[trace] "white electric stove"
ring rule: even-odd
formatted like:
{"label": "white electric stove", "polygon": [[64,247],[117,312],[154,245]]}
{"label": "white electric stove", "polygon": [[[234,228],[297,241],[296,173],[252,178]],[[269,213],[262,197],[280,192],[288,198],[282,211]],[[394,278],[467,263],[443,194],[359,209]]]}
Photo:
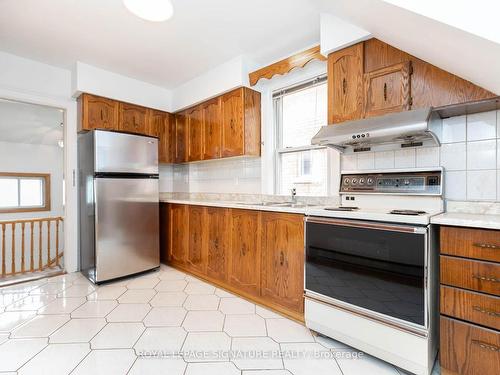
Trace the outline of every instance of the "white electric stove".
{"label": "white electric stove", "polygon": [[341,205],[337,207],[326,207],[309,210],[305,226],[305,245],[306,257],[305,280],[305,320],[308,327],[398,366],[413,373],[427,375],[431,373],[437,351],[438,335],[438,253],[436,232],[430,222],[431,217],[443,211],[442,188],[442,169],[356,172],[343,173],[340,187]]}

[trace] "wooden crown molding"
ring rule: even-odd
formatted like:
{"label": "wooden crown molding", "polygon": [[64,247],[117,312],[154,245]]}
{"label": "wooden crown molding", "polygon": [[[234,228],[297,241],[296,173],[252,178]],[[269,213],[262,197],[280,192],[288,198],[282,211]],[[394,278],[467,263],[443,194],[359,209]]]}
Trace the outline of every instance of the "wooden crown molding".
{"label": "wooden crown molding", "polygon": [[313,60],[327,61],[326,59],[320,52],[320,47],[319,45],[293,55],[287,58],[250,73],[249,76],[250,86],[254,86],[261,78],[271,79],[275,74],[283,75],[298,67],[302,68],[308,63]]}

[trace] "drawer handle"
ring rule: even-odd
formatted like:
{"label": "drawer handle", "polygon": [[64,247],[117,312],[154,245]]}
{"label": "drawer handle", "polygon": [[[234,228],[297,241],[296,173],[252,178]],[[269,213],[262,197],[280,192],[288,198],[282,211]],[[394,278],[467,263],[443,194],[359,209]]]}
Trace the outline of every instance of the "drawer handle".
{"label": "drawer handle", "polygon": [[477,275],[472,275],[472,279],[473,278],[483,281],[494,282],[500,282],[500,279],[493,277],[494,276],[489,277]]}
{"label": "drawer handle", "polygon": [[387,83],[384,83],[383,89],[383,93],[384,101],[387,101]]}
{"label": "drawer handle", "polygon": [[500,313],[495,311],[490,310],[481,308],[480,306],[472,306],[472,309],[478,312],[486,314],[490,316],[499,317],[500,317]]}
{"label": "drawer handle", "polygon": [[472,343],[477,345],[484,349],[487,349],[491,351],[498,352],[500,351],[500,348],[494,345],[489,344],[481,341],[476,340],[472,340]]}
{"label": "drawer handle", "polygon": [[483,243],[474,243],[473,246],[476,247],[488,249],[496,249],[496,250],[500,249],[500,245],[491,244]]}

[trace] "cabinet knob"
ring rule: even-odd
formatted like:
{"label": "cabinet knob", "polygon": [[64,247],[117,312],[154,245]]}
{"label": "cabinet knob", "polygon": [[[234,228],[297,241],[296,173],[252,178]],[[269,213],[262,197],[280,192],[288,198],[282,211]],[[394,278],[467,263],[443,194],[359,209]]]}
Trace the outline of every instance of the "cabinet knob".
{"label": "cabinet knob", "polygon": [[284,264],[285,259],[284,258],[284,254],[282,250],[280,253],[280,265],[283,266]]}
{"label": "cabinet knob", "polygon": [[343,78],[342,85],[343,94],[346,95],[347,87],[347,82],[345,78]]}
{"label": "cabinet knob", "polygon": [[384,83],[383,89],[383,93],[384,101],[387,101],[387,83]]}
{"label": "cabinet knob", "polygon": [[103,111],[101,108],[100,113],[100,118],[102,122],[103,120]]}

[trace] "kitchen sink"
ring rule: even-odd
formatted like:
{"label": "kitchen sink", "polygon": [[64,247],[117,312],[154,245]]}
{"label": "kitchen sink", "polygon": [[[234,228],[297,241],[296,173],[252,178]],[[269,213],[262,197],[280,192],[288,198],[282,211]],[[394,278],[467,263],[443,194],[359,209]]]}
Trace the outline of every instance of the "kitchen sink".
{"label": "kitchen sink", "polygon": [[278,207],[282,207],[299,208],[303,208],[312,206],[314,205],[297,202],[299,203],[285,202],[253,202],[255,203],[249,202],[238,202],[237,204],[253,206],[257,206]]}

